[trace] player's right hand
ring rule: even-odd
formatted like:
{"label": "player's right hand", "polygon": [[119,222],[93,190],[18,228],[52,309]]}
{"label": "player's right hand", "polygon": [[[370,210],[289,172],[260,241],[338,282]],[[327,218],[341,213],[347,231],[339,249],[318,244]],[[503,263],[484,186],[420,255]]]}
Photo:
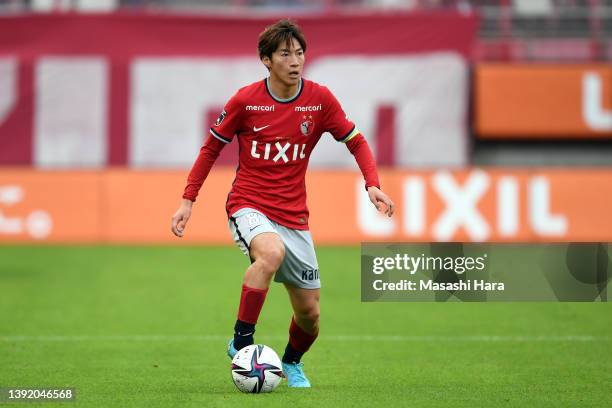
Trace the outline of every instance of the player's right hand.
{"label": "player's right hand", "polygon": [[191,210],[192,202],[183,198],[182,204],[172,217],[172,224],[171,229],[175,236],[179,237],[183,237],[185,228],[188,221],[191,215]]}

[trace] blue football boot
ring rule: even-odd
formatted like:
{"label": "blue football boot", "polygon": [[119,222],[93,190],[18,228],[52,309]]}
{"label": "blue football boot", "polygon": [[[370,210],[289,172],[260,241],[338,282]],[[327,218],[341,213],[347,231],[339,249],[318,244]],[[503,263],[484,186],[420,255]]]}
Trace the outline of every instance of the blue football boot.
{"label": "blue football boot", "polygon": [[282,362],[283,372],[287,379],[288,385],[289,387],[302,388],[310,388],[311,386],[310,382],[306,377],[303,370],[303,363],[288,363]]}
{"label": "blue football boot", "polygon": [[234,339],[232,338],[229,342],[227,348],[227,354],[233,361],[234,356],[236,355],[238,351],[234,346]]}

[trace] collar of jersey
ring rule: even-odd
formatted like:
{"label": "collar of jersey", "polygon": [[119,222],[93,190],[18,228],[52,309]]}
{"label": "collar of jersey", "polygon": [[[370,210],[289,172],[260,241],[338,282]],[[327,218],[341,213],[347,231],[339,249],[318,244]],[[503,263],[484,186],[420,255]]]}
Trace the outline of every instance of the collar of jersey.
{"label": "collar of jersey", "polygon": [[264,81],[266,89],[271,98],[273,98],[276,102],[283,103],[290,103],[296,100],[300,95],[302,91],[303,87],[303,80],[301,77],[298,89],[295,95],[289,98],[285,99],[279,98],[274,95],[271,90],[269,86],[269,77],[267,77]]}

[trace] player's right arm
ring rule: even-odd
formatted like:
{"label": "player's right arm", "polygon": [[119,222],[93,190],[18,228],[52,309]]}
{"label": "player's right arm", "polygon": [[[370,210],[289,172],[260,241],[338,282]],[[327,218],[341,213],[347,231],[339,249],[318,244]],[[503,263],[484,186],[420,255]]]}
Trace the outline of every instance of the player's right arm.
{"label": "player's right arm", "polygon": [[190,218],[193,204],[196,200],[200,189],[223,148],[230,143],[232,139],[239,129],[242,110],[236,96],[229,100],[220,116],[215,123],[210,129],[210,134],[203,146],[189,174],[180,206],[172,218],[171,231],[178,237],[182,237],[187,223]]}
{"label": "player's right arm", "polygon": [[179,207],[175,213],[172,218],[172,232],[178,237],[182,237],[184,234],[184,230],[187,223],[191,215],[193,201],[186,199],[182,199]]}

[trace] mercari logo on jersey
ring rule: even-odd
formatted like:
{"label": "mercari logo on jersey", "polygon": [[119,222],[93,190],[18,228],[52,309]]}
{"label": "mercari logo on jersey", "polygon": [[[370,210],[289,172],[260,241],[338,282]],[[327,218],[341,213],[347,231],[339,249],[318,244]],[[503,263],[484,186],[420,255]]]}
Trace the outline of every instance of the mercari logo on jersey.
{"label": "mercari logo on jersey", "polygon": [[307,112],[318,111],[322,111],[322,104],[318,104],[320,105],[299,106],[296,106],[294,109],[295,112]]}
{"label": "mercari logo on jersey", "polygon": [[251,156],[256,159],[271,160],[274,162],[281,160],[285,163],[292,161],[301,160],[306,158],[305,149],[307,144],[292,144],[287,142],[283,143],[280,142],[259,144],[256,140],[252,141]]}
{"label": "mercari logo on jersey", "polygon": [[267,111],[271,112],[275,111],[275,106],[273,105],[247,105],[245,108],[246,111]]}

